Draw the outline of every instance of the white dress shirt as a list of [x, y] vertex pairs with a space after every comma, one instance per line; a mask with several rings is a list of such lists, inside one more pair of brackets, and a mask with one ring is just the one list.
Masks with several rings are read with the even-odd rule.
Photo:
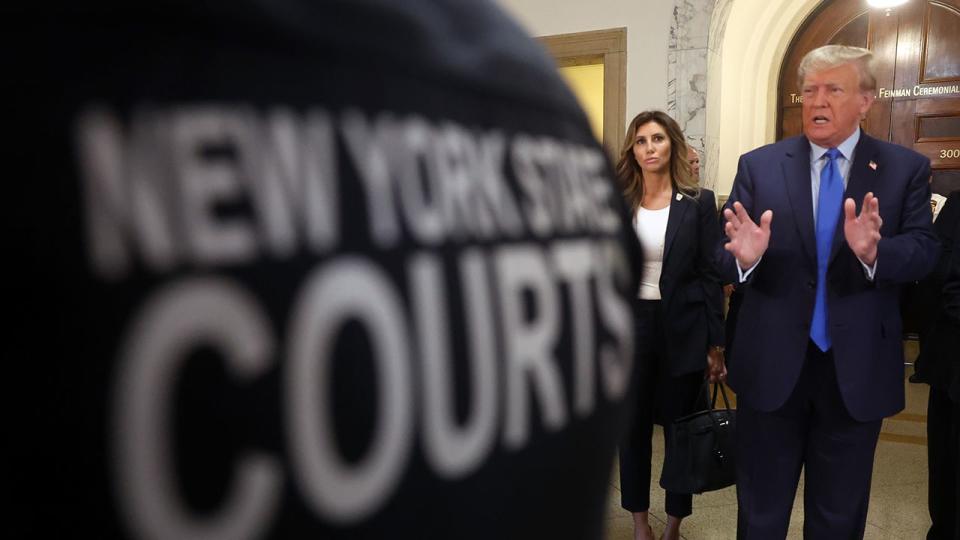
[[661, 300], [661, 295], [659, 285], [662, 269], [666, 230], [669, 217], [670, 204], [659, 210], [649, 210], [640, 206], [634, 219], [634, 225], [637, 235], [640, 240], [644, 255], [643, 269], [638, 297], [647, 300]]

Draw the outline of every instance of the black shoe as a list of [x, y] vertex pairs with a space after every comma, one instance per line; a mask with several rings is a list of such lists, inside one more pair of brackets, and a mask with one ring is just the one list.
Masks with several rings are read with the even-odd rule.
[[908, 381], [911, 383], [919, 383], [917, 384], [929, 383], [926, 377], [917, 372], [915, 372], [909, 376]]

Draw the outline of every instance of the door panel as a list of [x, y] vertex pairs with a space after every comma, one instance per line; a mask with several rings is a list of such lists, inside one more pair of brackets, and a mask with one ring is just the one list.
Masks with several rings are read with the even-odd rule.
[[870, 20], [869, 13], [862, 13], [844, 26], [829, 40], [829, 44], [836, 44], [854, 46], [868, 48], [868, 32]]
[[924, 20], [926, 31], [924, 38], [923, 75], [921, 83], [955, 81], [960, 79], [960, 64], [957, 60], [960, 56], [960, 40], [954, 38], [960, 33], [960, 11], [953, 7], [935, 2], [928, 2]]

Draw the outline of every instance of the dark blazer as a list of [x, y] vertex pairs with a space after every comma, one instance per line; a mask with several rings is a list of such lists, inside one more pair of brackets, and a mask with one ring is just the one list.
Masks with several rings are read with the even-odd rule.
[[940, 257], [934, 271], [920, 285], [931, 292], [931, 301], [924, 304], [930, 312], [930, 323], [921, 334], [921, 356], [916, 367], [930, 384], [950, 393], [953, 399], [960, 402], [960, 189], [950, 194], [934, 226], [941, 245]]
[[702, 189], [696, 199], [678, 192], [674, 189], [670, 205], [670, 211], [665, 236], [663, 266], [659, 282], [666, 340], [667, 369], [670, 375], [677, 376], [705, 369], [707, 346], [725, 344], [722, 314], [722, 290], [714, 258], [715, 248], [721, 237], [716, 227], [717, 211], [715, 195], [711, 190]]
[[[875, 280], [869, 282], [861, 264], [844, 241], [842, 216], [837, 225], [827, 275], [828, 315], [838, 382], [848, 413], [859, 421], [875, 420], [897, 413], [904, 405], [902, 334], [898, 303], [900, 284], [921, 279], [934, 267], [938, 248], [932, 229], [929, 186], [930, 164], [927, 158], [911, 150], [873, 138], [861, 132], [844, 197], [856, 201], [858, 213], [866, 192], [873, 192], [879, 200], [882, 223]], [[814, 305], [817, 274], [814, 219], [812, 202], [809, 141], [801, 135], [743, 154], [727, 207], [739, 200], [756, 222], [767, 208], [773, 211], [770, 245], [746, 284], [741, 285], [744, 295], [735, 334], [734, 355], [729, 368], [729, 380], [741, 400], [758, 410], [768, 412], [781, 408], [793, 390], [805, 360]], [[739, 281], [733, 256], [721, 248], [718, 252], [724, 280]]]
[[955, 224], [952, 245], [952, 252], [943, 291], [943, 300], [941, 334], [943, 341], [936, 343], [940, 362], [943, 362], [944, 373], [943, 378], [946, 384], [950, 399], [955, 403], [960, 403], [960, 222]]

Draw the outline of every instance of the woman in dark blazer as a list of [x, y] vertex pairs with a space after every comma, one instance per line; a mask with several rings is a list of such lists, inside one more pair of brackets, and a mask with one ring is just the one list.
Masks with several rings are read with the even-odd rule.
[[[654, 538], [648, 521], [653, 423], [662, 424], [666, 431], [674, 419], [692, 412], [703, 405], [699, 393], [705, 373], [712, 380], [725, 378], [723, 349], [722, 288], [713, 263], [713, 253], [719, 243], [715, 196], [712, 191], [698, 187], [687, 158], [688, 149], [680, 128], [672, 118], [660, 111], [646, 111], [634, 118], [630, 124], [617, 166], [617, 174], [634, 215], [634, 225], [644, 251], [644, 270], [638, 293], [636, 316], [638, 368], [643, 375], [632, 423], [620, 446], [621, 505], [633, 514], [635, 538], [644, 540]], [[666, 492], [667, 527], [662, 539], [678, 539], [681, 520], [692, 513], [692, 495]]]

